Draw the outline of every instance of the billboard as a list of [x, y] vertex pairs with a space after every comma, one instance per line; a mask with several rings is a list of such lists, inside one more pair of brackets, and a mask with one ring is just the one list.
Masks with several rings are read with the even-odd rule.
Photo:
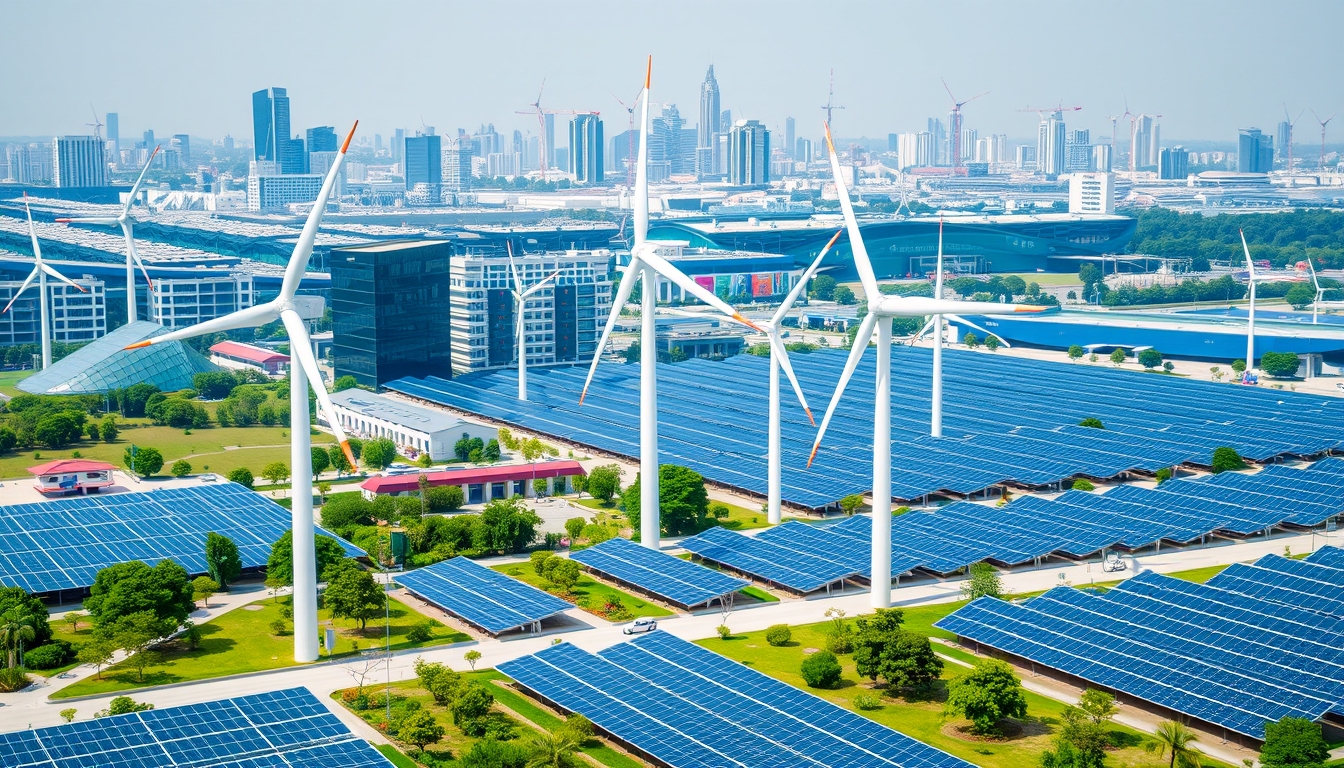
[[728, 275], [718, 275], [714, 277], [714, 291], [717, 296], [726, 300], [732, 296], [732, 276]]
[[708, 291], [713, 292], [715, 289], [715, 280], [713, 276], [694, 276], [694, 282]]
[[754, 297], [766, 297], [773, 296], [774, 292], [772, 274], [751, 274], [751, 295]]

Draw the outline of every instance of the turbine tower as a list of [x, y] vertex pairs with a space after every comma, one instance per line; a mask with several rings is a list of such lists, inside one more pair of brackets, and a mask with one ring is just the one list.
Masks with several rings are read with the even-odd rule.
[[648, 188], [648, 140], [651, 55], [642, 92], [640, 135], [633, 203], [634, 213], [634, 237], [629, 263], [618, 285], [603, 332], [595, 351], [579, 402], [581, 406], [621, 309], [629, 299], [636, 281], [642, 281], [641, 314], [640, 409], [640, 473], [641, 545], [658, 550], [660, 541], [658, 424], [656, 367], [657, 361], [656, 323], [657, 277], [661, 274], [692, 295], [735, 320], [760, 332], [765, 331], [737, 312], [723, 300], [697, 283], [663, 258], [647, 240], [649, 217]]
[[1254, 346], [1256, 295], [1256, 284], [1261, 281], [1270, 282], [1268, 278], [1257, 275], [1243, 231], [1239, 230], [1248, 269], [1249, 300], [1246, 363], [1246, 372], [1252, 371], [1255, 367]]
[[513, 293], [518, 305], [516, 350], [518, 358], [518, 400], [528, 401], [527, 388], [526, 357], [527, 357], [524, 314], [525, 306], [528, 298], [539, 291], [559, 276], [559, 270], [531, 287], [524, 289], [513, 258], [511, 242], [507, 243], [510, 268], [514, 285]]
[[855, 266], [859, 273], [870, 311], [862, 321], [847, 361], [816, 438], [808, 463], [810, 467], [847, 384], [861, 359], [873, 332], [877, 331], [877, 355], [873, 425], [873, 484], [871, 574], [871, 606], [889, 608], [891, 601], [891, 393], [890, 389], [892, 324], [894, 318], [958, 313], [977, 314], [1010, 314], [1042, 311], [1042, 308], [1012, 305], [884, 295], [880, 292], [873, 267], [863, 242], [844, 181], [843, 173], [827, 125], [826, 136], [834, 179], [849, 237]]
[[1, 313], [6, 313], [23, 292], [37, 279], [38, 283], [38, 296], [37, 307], [40, 318], [41, 351], [43, 371], [52, 364], [51, 336], [49, 321], [47, 277], [49, 275], [86, 293], [87, 289], [64, 276], [43, 261], [31, 214], [25, 192], [24, 199], [35, 262], [33, 269]]
[[[127, 243], [126, 272], [128, 323], [137, 322], [137, 315], [135, 281], [135, 267], [138, 266], [144, 275], [151, 294], [154, 288], [146, 269], [135, 248], [133, 232], [136, 221], [131, 215], [131, 208], [139, 192], [148, 169], [161, 146], [156, 146], [146, 163], [127, 198], [120, 214], [115, 217], [76, 217], [55, 219], [60, 223], [78, 223], [120, 227]], [[146, 320], [152, 319], [152, 308], [147, 308]]]
[[291, 352], [298, 364], [290, 366], [292, 503], [294, 656], [296, 662], [312, 662], [318, 659], [317, 580], [313, 521], [310, 424], [307, 392], [311, 382], [319, 405], [351, 466], [357, 464], [322, 380], [304, 318], [298, 310], [305, 305], [296, 298], [296, 293], [307, 266], [321, 220], [355, 130], [358, 121], [349, 133], [328, 173], [287, 265], [279, 295], [275, 299], [179, 330], [153, 337], [125, 348], [132, 349], [231, 330], [256, 327], [281, 319], [289, 335]]
[[1325, 290], [1320, 286], [1311, 257], [1307, 256], [1307, 261], [1315, 290], [1315, 294], [1312, 306], [1312, 324], [1318, 324], [1318, 316], [1319, 304], [1323, 296]]

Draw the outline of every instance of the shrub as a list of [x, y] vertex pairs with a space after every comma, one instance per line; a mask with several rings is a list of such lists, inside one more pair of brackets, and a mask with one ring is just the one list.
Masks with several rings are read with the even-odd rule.
[[287, 626], [284, 620], [279, 618], [277, 618], [270, 622], [269, 627], [272, 634], [278, 636], [284, 634], [287, 628]]
[[999, 723], [1006, 717], [1024, 717], [1027, 713], [1027, 704], [1020, 680], [1007, 663], [996, 659], [981, 659], [972, 670], [950, 681], [948, 685], [948, 696], [945, 707], [947, 713], [962, 716], [971, 721], [973, 732], [982, 735], [994, 735], [999, 733]]
[[1299, 367], [1299, 358], [1295, 353], [1287, 352], [1266, 352], [1260, 358], [1260, 369], [1269, 376], [1277, 378], [1295, 377]]
[[841, 680], [842, 669], [835, 654], [826, 650], [821, 650], [810, 655], [803, 662], [800, 669], [800, 673], [807, 685], [814, 688], [832, 688]]
[[24, 653], [23, 659], [25, 668], [40, 670], [53, 669], [68, 663], [72, 658], [73, 654], [71, 645], [67, 642], [58, 640], [32, 649]]
[[1164, 467], [1157, 470], [1155, 477], [1158, 485], [1160, 485], [1167, 481], [1171, 480], [1173, 476], [1173, 470], [1169, 467]]
[[410, 642], [418, 643], [430, 641], [433, 635], [433, 622], [427, 621], [412, 626], [407, 632], [406, 639]]
[[[1073, 345], [1069, 347], [1067, 354], [1071, 361], [1075, 361], [1083, 357], [1086, 351], [1079, 345]], [[1068, 298], [1074, 298], [1071, 294]]]
[[31, 679], [25, 674], [23, 668], [19, 667], [4, 667], [0, 669], [0, 692], [13, 692], [23, 689], [31, 683]]
[[716, 627], [716, 631], [721, 640], [729, 640], [732, 636], [731, 629], [726, 624], [722, 624]]
[[1074, 490], [1083, 491], [1091, 491], [1095, 490], [1094, 484], [1086, 478], [1078, 478], [1073, 481], [1071, 488]]
[[170, 471], [173, 476], [177, 478], [181, 478], [191, 474], [193, 468], [191, 464], [185, 460], [181, 459], [174, 462], [171, 466]]
[[1163, 360], [1161, 353], [1157, 349], [1150, 348], [1142, 351], [1138, 354], [1138, 361], [1143, 368], [1150, 370], [1156, 368], [1162, 364]]
[[253, 489], [254, 477], [250, 470], [246, 468], [238, 468], [228, 473], [227, 478], [231, 482], [241, 485], [249, 489]]
[[875, 695], [866, 692], [858, 694], [854, 697], [853, 702], [856, 708], [860, 710], [869, 711], [880, 709], [883, 706], [881, 700]]
[[1321, 728], [1319, 724], [1303, 718], [1284, 717], [1277, 722], [1265, 724], [1265, 741], [1260, 754], [1261, 764], [1267, 768], [1308, 768], [1322, 765], [1329, 757], [1329, 746], [1323, 737]]
[[1223, 446], [1214, 449], [1211, 465], [1212, 472], [1216, 474], [1228, 471], [1243, 470], [1247, 466], [1239, 454], [1233, 447]]
[[117, 715], [152, 710], [155, 705], [148, 703], [138, 703], [128, 696], [117, 696], [110, 701], [106, 714], [111, 715]]
[[765, 640], [772, 646], [778, 647], [788, 644], [792, 638], [791, 631], [788, 625], [784, 624], [775, 624], [766, 629]]
[[1106, 429], [1103, 423], [1100, 419], [1093, 417], [1089, 417], [1079, 421], [1079, 426], [1083, 427], [1099, 429]]
[[1109, 356], [1110, 361], [1115, 365], [1120, 365], [1124, 363], [1127, 357], [1127, 354], [1125, 350], [1121, 348], [1116, 348]]

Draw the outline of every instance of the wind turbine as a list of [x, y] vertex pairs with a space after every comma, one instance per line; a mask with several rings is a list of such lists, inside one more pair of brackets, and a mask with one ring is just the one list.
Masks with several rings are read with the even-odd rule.
[[871, 606], [889, 608], [891, 600], [891, 395], [890, 391], [892, 320], [897, 317], [917, 317], [955, 313], [978, 314], [1007, 314], [1040, 312], [1043, 308], [982, 302], [952, 301], [935, 298], [888, 296], [881, 293], [856, 220], [829, 129], [826, 125], [826, 136], [835, 184], [846, 224], [855, 266], [859, 274], [870, 310], [863, 320], [813, 446], [808, 464], [812, 463], [830, 421], [875, 329], [878, 333], [873, 433], [873, 480], [871, 578]]
[[524, 401], [528, 400], [527, 391], [527, 382], [526, 363], [527, 352], [525, 340], [525, 333], [524, 310], [527, 299], [559, 276], [559, 270], [531, 287], [524, 289], [513, 258], [511, 242], [507, 243], [510, 268], [514, 285], [513, 294], [518, 303], [517, 332], [516, 348], [518, 357], [518, 399]]
[[37, 306], [40, 317], [40, 327], [42, 363], [43, 371], [52, 364], [51, 338], [48, 315], [47, 298], [48, 294], [46, 278], [49, 275], [70, 285], [82, 292], [88, 293], [86, 288], [76, 283], [58, 272], [43, 261], [26, 194], [24, 199], [35, 262], [33, 269], [0, 314], [6, 313], [23, 292], [37, 279], [38, 283], [38, 299]]
[[126, 347], [132, 349], [226, 331], [260, 326], [280, 319], [289, 334], [291, 354], [299, 364], [290, 366], [291, 468], [293, 483], [292, 513], [294, 654], [296, 662], [311, 662], [318, 658], [316, 591], [316, 569], [312, 499], [311, 441], [307, 390], [311, 381], [319, 405], [351, 466], [357, 464], [322, 380], [305, 322], [299, 311], [303, 304], [296, 299], [296, 293], [307, 266], [322, 217], [358, 122], [355, 122], [328, 173], [290, 258], [278, 296], [269, 302], [252, 306], [193, 326], [154, 337]]
[[1256, 273], [1255, 269], [1243, 231], [1239, 229], [1248, 269], [1249, 302], [1246, 365], [1246, 371], [1254, 370], [1254, 337], [1256, 293], [1256, 283], [1262, 279]]
[[581, 406], [622, 308], [629, 299], [636, 281], [642, 281], [641, 313], [640, 398], [640, 474], [641, 544], [652, 549], [658, 549], [660, 537], [659, 500], [659, 477], [656, 332], [657, 278], [660, 274], [675, 283], [685, 291], [735, 320], [760, 332], [765, 332], [717, 296], [697, 283], [657, 253], [655, 247], [647, 242], [649, 215], [648, 188], [648, 138], [651, 61], [650, 55], [644, 88], [641, 92], [641, 121], [634, 198], [634, 243], [631, 249], [630, 261], [619, 282], [603, 332], [595, 351], [579, 402]]
[[1284, 104], [1285, 118], [1288, 128], [1287, 132], [1286, 163], [1286, 169], [1289, 181], [1289, 186], [1292, 186], [1293, 164], [1293, 131], [1296, 123], [1301, 117], [1306, 110], [1302, 110], [1296, 118], [1291, 118], [1285, 102]]
[[1308, 255], [1307, 261], [1315, 290], [1315, 295], [1312, 306], [1312, 324], [1318, 324], [1318, 316], [1319, 304], [1324, 294], [1324, 290], [1320, 285], [1312, 262], [1312, 258]]
[[1313, 111], [1313, 115], [1320, 125], [1321, 133], [1321, 143], [1318, 168], [1320, 173], [1324, 175], [1325, 169], [1324, 163], [1325, 151], [1326, 126], [1333, 120], [1336, 115], [1332, 115], [1328, 118], [1324, 120], [1320, 119], [1318, 114]]
[[[120, 226], [127, 244], [126, 272], [128, 323], [137, 322], [135, 279], [135, 267], [139, 266], [152, 294], [154, 287], [146, 269], [135, 248], [133, 232], [136, 221], [131, 215], [131, 208], [139, 192], [147, 172], [161, 146], [156, 146], [146, 163], [126, 200], [121, 213], [115, 217], [76, 217], [55, 219], [60, 223], [78, 223], [111, 226]], [[146, 312], [146, 320], [152, 319], [152, 308]]]

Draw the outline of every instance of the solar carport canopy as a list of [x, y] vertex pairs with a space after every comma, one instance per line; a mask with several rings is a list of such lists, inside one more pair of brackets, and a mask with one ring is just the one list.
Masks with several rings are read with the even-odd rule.
[[[108, 565], [137, 560], [152, 564], [170, 558], [194, 575], [208, 572], [203, 552], [206, 534], [212, 531], [228, 537], [237, 545], [243, 569], [265, 566], [274, 542], [291, 527], [291, 512], [234, 482], [196, 487], [161, 489], [148, 492], [82, 496], [0, 508], [0, 584], [19, 587], [33, 594], [83, 589], [93, 584], [96, 573]], [[319, 533], [335, 538], [349, 556], [363, 556], [365, 552], [320, 529]]]
[[412, 592], [443, 609], [495, 635], [510, 630], [528, 626], [572, 608], [571, 604], [532, 586], [480, 565], [465, 557], [456, 557], [436, 564], [396, 575], [396, 581]]
[[682, 606], [695, 606], [740, 590], [750, 584], [746, 581], [732, 577], [709, 568], [645, 547], [623, 538], [616, 538], [573, 553], [570, 558], [596, 571]]

